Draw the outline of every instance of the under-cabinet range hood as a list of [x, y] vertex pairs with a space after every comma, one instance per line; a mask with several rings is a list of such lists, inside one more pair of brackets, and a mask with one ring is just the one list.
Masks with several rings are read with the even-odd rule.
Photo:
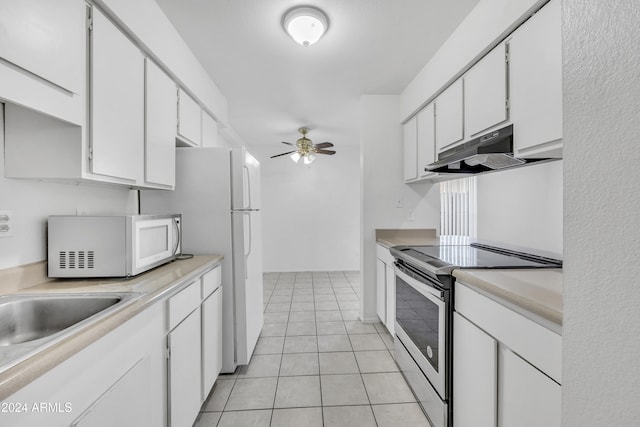
[[425, 171], [441, 173], [450, 173], [473, 174], [492, 171], [524, 165], [528, 163], [550, 159], [523, 159], [514, 157], [513, 140], [513, 124], [488, 133], [445, 151], [439, 154], [437, 161], [425, 167]]

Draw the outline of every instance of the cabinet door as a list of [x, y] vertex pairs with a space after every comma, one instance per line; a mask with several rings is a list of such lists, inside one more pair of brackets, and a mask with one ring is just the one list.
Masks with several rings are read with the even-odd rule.
[[86, 13], [85, 2], [80, 0], [32, 0], [26, 1], [0, 0], [0, 57], [70, 92], [78, 94], [83, 92], [84, 76], [84, 48]]
[[71, 427], [109, 427], [120, 425], [142, 426], [149, 422], [149, 417], [153, 403], [149, 398], [146, 392], [146, 385], [149, 381], [150, 370], [148, 357], [140, 360], [120, 378], [89, 408], [78, 417], [75, 421], [71, 423]]
[[91, 171], [96, 174], [126, 179], [140, 182], [143, 174], [144, 114], [144, 59], [138, 48], [95, 7], [92, 9], [93, 27], [91, 34], [91, 140], [92, 153]]
[[393, 264], [386, 264], [386, 320], [385, 324], [388, 330], [392, 335], [394, 334], [395, 316], [396, 311], [395, 306], [396, 295], [395, 294], [395, 273], [394, 269]]
[[537, 427], [561, 427], [561, 386], [505, 347], [501, 347], [499, 357], [500, 368], [499, 373], [499, 396], [498, 409], [500, 426]]
[[509, 43], [510, 69], [510, 113], [514, 128], [514, 141], [517, 157], [562, 157], [562, 66], [560, 0], [552, 0], [514, 32]]
[[507, 116], [507, 76], [506, 47], [504, 43], [497, 46], [471, 68], [464, 78], [464, 124], [466, 137], [472, 137], [506, 120]]
[[418, 177], [417, 170], [417, 120], [415, 116], [403, 125], [403, 139], [404, 161], [404, 177], [405, 181], [414, 179]]
[[217, 134], [218, 130], [217, 123], [207, 112], [202, 111], [202, 147], [213, 147], [217, 146]]
[[155, 184], [173, 187], [175, 183], [175, 133], [177, 117], [176, 90], [176, 85], [160, 68], [147, 58], [145, 62], [146, 67], [145, 104], [145, 183]]
[[417, 131], [418, 173], [418, 177], [426, 177], [434, 174], [433, 172], [425, 171], [425, 166], [434, 162], [435, 160], [435, 126], [434, 105], [432, 102], [417, 115]]
[[[497, 380], [497, 341], [456, 312], [454, 312], [454, 320], [453, 379], [454, 423], [456, 427], [496, 426]], [[516, 426], [520, 424], [504, 424]]]
[[213, 386], [222, 368], [222, 287], [220, 287], [202, 303], [202, 391], [201, 400], [204, 401], [207, 397]]
[[458, 79], [441, 94], [435, 101], [436, 129], [436, 147], [439, 152], [452, 147], [453, 145], [462, 141], [464, 137], [463, 128], [463, 84], [462, 79]]
[[376, 261], [376, 312], [381, 322], [386, 324], [387, 319], [386, 312], [386, 265], [382, 260], [378, 259]]
[[178, 96], [178, 137], [191, 146], [200, 146], [201, 144], [202, 121], [201, 114], [201, 109], [198, 103], [180, 88]]
[[172, 331], [168, 335], [168, 345], [170, 350], [169, 367], [169, 418], [171, 427], [188, 426], [192, 425], [198, 414], [201, 404], [201, 313], [198, 309], [193, 312]]

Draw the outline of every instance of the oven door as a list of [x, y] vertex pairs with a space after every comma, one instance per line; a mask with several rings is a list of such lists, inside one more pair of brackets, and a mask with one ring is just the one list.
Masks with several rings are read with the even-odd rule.
[[396, 284], [396, 334], [438, 394], [443, 401], [447, 399], [446, 373], [448, 368], [447, 351], [447, 316], [449, 300], [448, 295], [449, 291], [438, 289], [437, 284], [430, 279], [408, 271], [403, 267], [395, 264]]

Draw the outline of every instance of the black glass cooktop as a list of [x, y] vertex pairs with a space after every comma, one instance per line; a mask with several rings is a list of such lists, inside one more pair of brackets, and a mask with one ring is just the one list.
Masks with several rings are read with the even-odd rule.
[[482, 243], [473, 243], [469, 244], [448, 244], [424, 246], [395, 246], [390, 249], [392, 254], [399, 263], [408, 265], [441, 281], [445, 281], [455, 268], [474, 269], [517, 269], [540, 268], [562, 268], [562, 261], [539, 254], [534, 254], [502, 248]]
[[550, 260], [536, 258], [519, 253], [497, 251], [469, 245], [443, 245], [441, 246], [415, 246], [404, 249], [403, 252], [407, 255], [425, 263], [430, 263], [437, 260], [443, 263], [462, 268], [543, 268], [557, 265]]

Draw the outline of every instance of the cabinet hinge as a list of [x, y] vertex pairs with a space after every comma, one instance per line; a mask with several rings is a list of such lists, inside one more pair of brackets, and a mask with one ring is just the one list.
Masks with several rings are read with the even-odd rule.
[[92, 31], [93, 27], [93, 21], [91, 16], [90, 15], [87, 19], [87, 26], [89, 31]]
[[508, 110], [510, 107], [510, 101], [508, 97], [505, 102], [505, 108]]
[[510, 57], [508, 49], [506, 52], [505, 50], [505, 62], [508, 63], [509, 63]]
[[93, 159], [93, 147], [89, 147], [88, 159], [91, 160]]
[[167, 360], [169, 360], [171, 356], [171, 350], [170, 346], [167, 345], [165, 349], [165, 356]]

